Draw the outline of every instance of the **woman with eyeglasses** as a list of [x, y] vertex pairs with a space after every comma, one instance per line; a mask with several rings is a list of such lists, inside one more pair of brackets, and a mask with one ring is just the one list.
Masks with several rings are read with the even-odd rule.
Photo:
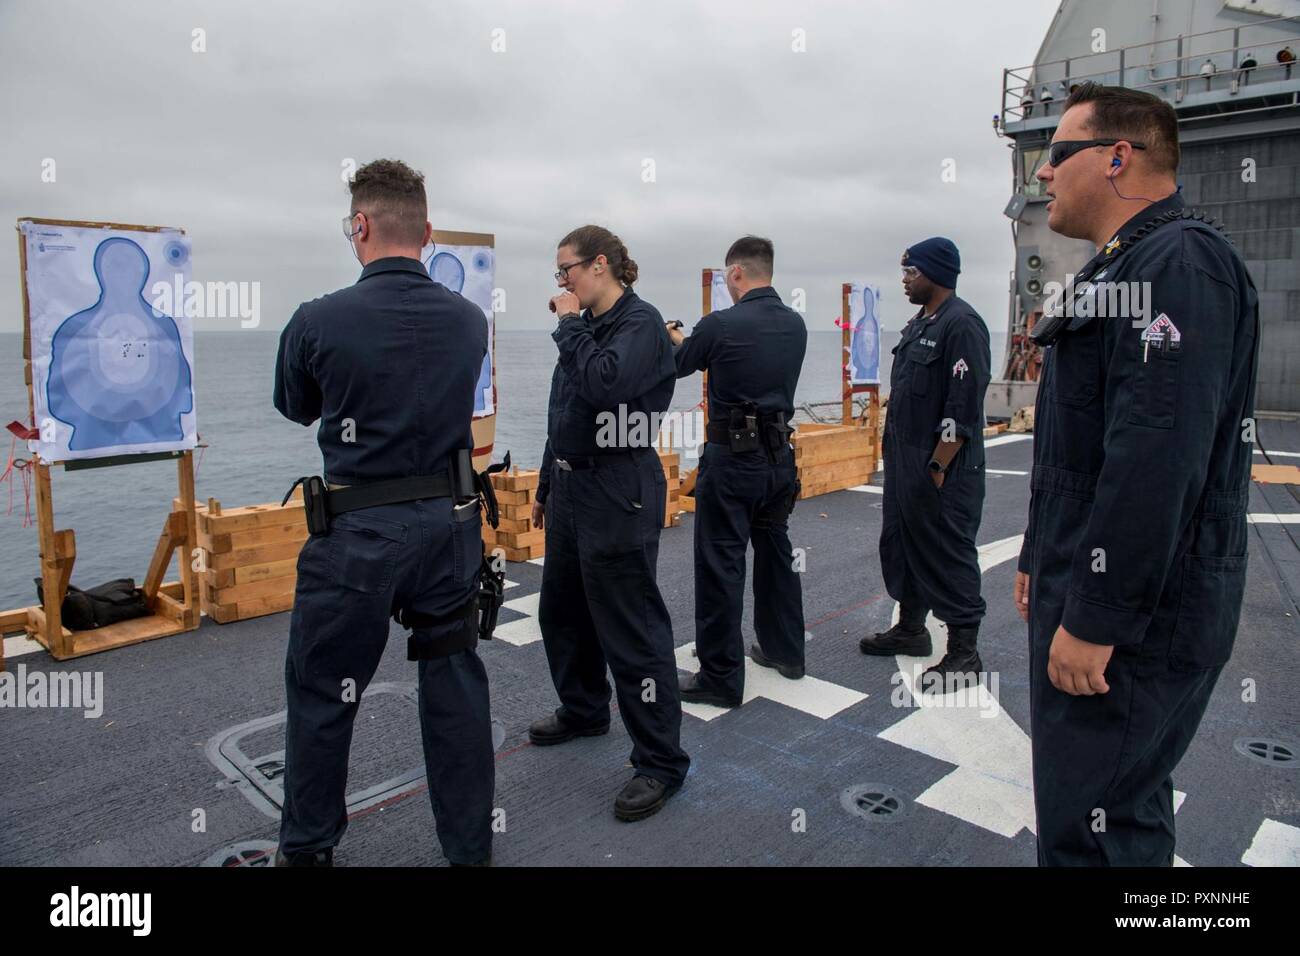
[[555, 278], [562, 291], [549, 302], [559, 321], [552, 336], [559, 350], [548, 405], [548, 436], [532, 518], [534, 527], [545, 528], [546, 550], [538, 618], [560, 708], [530, 726], [530, 740], [541, 747], [608, 732], [610, 721], [608, 669], [613, 675], [620, 713], [632, 741], [633, 777], [615, 798], [615, 815], [630, 822], [655, 814], [683, 783], [690, 760], [679, 744], [681, 715], [671, 620], [656, 583], [658, 544], [665, 510], [666, 482], [654, 445], [659, 415], [669, 408], [677, 376], [672, 347], [660, 313], [631, 290], [639, 272], [622, 241], [607, 229], [589, 224], [570, 232], [557, 246]]

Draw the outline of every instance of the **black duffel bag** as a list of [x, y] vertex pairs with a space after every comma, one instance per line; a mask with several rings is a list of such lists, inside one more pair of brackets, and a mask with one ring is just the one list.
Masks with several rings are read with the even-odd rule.
[[[146, 616], [151, 613], [142, 590], [136, 587], [132, 577], [114, 580], [84, 591], [70, 584], [61, 608], [62, 626], [74, 631], [88, 630], [134, 618]], [[42, 579], [36, 578], [35, 582], [40, 603], [44, 605]]]

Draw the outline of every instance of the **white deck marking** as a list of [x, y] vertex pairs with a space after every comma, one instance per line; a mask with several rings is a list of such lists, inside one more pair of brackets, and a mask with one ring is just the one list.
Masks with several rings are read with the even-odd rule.
[[865, 485], [854, 486], [849, 488], [850, 491], [877, 494], [883, 494], [883, 486]]
[[1019, 470], [1007, 470], [986, 468], [985, 471], [988, 474], [1014, 476], [1028, 476], [1030, 472]]
[[[745, 661], [745, 689], [741, 707], [756, 698], [765, 698], [825, 720], [868, 698], [866, 694], [808, 676], [798, 680], [790, 680], [781, 676], [776, 670], [759, 666], [746, 656]], [[681, 707], [684, 713], [709, 722], [727, 713], [729, 709], [684, 702]], [[699, 669], [699, 661], [692, 653], [694, 646], [693, 642], [675, 648], [677, 667], [695, 674]]]
[[[935, 648], [928, 659], [898, 656], [895, 660], [914, 711], [877, 736], [958, 767], [919, 795], [916, 802], [1008, 838], [1013, 838], [1023, 829], [1036, 833], [1032, 785], [1030, 740], [1027, 734], [1001, 707], [993, 693], [997, 687], [981, 684], [966, 699], [966, 706], [951, 706], [954, 696], [919, 695], [917, 681], [921, 672], [943, 657], [947, 634], [931, 614], [926, 621]], [[1024, 536], [1013, 536], [978, 547], [981, 573], [1018, 556]], [[1181, 807], [1187, 794], [1175, 790], [1173, 797], [1174, 813]], [[1181, 857], [1175, 857], [1175, 866], [1189, 866]], [[891, 623], [898, 621], [899, 610], [896, 603]]]
[[1242, 863], [1252, 867], [1263, 866], [1290, 867], [1300, 866], [1300, 827], [1265, 818], [1254, 836], [1251, 844], [1241, 858]]
[[1263, 455], [1285, 457], [1300, 457], [1300, 452], [1294, 452], [1271, 450], [1266, 450], [1262, 451], [1258, 449], [1253, 449], [1252, 453], [1256, 455]]
[[[916, 681], [922, 671], [941, 659], [946, 649], [946, 632], [931, 614], [926, 622], [932, 638], [933, 652], [928, 659], [898, 656], [895, 660], [913, 709], [907, 716], [878, 734], [884, 739], [954, 765], [958, 767], [920, 795], [917, 802], [1011, 839], [1024, 828], [1034, 833], [1034, 811], [1030, 769], [1030, 738], [1002, 709], [988, 686], [978, 685], [965, 707], [942, 706], [953, 697], [918, 694]], [[1018, 535], [979, 547], [979, 561], [982, 572], [1018, 556], [1024, 536]], [[891, 622], [897, 622], [899, 610], [896, 603]]]
[[540, 557], [535, 559], [530, 559], [526, 562], [535, 565], [540, 566], [544, 565], [545, 557], [544, 555]]
[[984, 443], [984, 448], [996, 447], [1001, 445], [1030, 440], [1033, 435], [1025, 434], [1005, 434], [1005, 433], [986, 440]]
[[1300, 514], [1253, 513], [1247, 515], [1247, 519], [1248, 523], [1257, 524], [1300, 524]]
[[507, 601], [503, 604], [503, 608], [527, 615], [517, 620], [498, 624], [493, 634], [493, 639], [499, 639], [516, 646], [523, 646], [541, 640], [542, 636], [538, 620], [538, 610], [541, 595], [540, 591]]
[[4, 657], [8, 659], [44, 651], [44, 646], [24, 635], [17, 635], [4, 638]]

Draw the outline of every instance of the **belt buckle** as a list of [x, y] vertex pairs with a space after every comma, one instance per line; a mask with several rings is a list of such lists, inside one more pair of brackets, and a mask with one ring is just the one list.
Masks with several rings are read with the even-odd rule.
[[559, 458], [555, 458], [555, 463], [561, 470], [568, 471], [573, 471], [571, 464], [566, 460]]

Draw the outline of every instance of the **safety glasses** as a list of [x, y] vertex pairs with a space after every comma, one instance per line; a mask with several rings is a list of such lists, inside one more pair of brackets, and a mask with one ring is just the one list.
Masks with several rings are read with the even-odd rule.
[[1050, 144], [1046, 163], [1053, 167], [1057, 167], [1072, 155], [1084, 149], [1096, 146], [1106, 146], [1115, 145], [1121, 142], [1127, 142], [1134, 149], [1146, 149], [1145, 144], [1133, 141], [1121, 139], [1088, 139], [1090, 140], [1057, 141]]

